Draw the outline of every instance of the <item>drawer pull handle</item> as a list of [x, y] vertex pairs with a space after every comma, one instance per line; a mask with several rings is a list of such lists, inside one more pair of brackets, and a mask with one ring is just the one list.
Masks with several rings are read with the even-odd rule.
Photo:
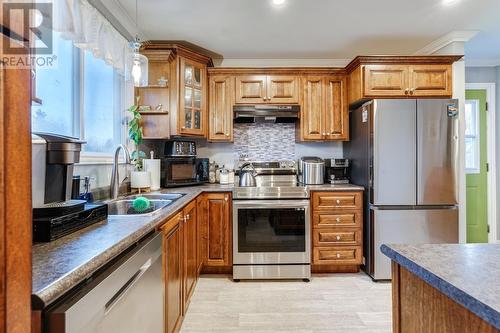
[[338, 223], [340, 222], [340, 218], [338, 216], [336, 219], [337, 224]]
[[342, 240], [341, 239], [341, 238], [338, 234], [336, 237], [337, 242], [338, 241]]
[[338, 258], [342, 257], [341, 256], [340, 253], [337, 253], [336, 256]]
[[337, 199], [336, 202], [338, 204], [342, 203], [341, 202], [340, 199]]

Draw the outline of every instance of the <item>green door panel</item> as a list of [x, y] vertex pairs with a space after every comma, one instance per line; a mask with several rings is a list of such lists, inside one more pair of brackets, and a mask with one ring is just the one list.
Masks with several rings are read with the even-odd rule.
[[487, 191], [487, 172], [486, 168], [487, 162], [487, 134], [486, 121], [487, 117], [486, 104], [486, 90], [466, 90], [466, 100], [479, 100], [479, 131], [480, 135], [479, 154], [479, 173], [468, 173], [466, 176], [466, 209], [467, 243], [477, 243], [488, 242], [488, 223], [487, 204], [488, 200]]

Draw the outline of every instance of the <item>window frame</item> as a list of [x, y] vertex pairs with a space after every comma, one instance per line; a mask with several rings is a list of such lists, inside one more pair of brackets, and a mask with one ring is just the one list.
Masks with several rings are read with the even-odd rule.
[[474, 134], [470, 134], [464, 133], [464, 141], [468, 139], [474, 139], [474, 148], [476, 153], [474, 156], [474, 167], [470, 168], [466, 167], [466, 160], [465, 163], [465, 174], [479, 174], [481, 165], [480, 160], [481, 160], [480, 141], [480, 100], [474, 99], [465, 99], [465, 105], [473, 105], [473, 110], [475, 113], [475, 123]]
[[[73, 44], [72, 49], [72, 67], [74, 82], [72, 95], [73, 109], [73, 121], [72, 136], [79, 138], [81, 140], [85, 140], [85, 106], [84, 102], [85, 68], [85, 50], [77, 47]], [[114, 101], [113, 120], [114, 127], [120, 124], [118, 129], [115, 133], [114, 139], [120, 142], [119, 144], [127, 144], [126, 131], [127, 123], [126, 121], [124, 105], [126, 94], [126, 84], [123, 76], [113, 69], [113, 97]], [[90, 152], [81, 150], [79, 165], [98, 164], [109, 164], [113, 163], [113, 152], [106, 153], [100, 152]], [[33, 93], [31, 106], [42, 104], [44, 101]], [[33, 69], [32, 91], [36, 92], [36, 70]]]

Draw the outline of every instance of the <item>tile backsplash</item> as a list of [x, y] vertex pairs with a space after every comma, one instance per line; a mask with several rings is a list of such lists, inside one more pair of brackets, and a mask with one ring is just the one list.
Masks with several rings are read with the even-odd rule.
[[209, 143], [204, 140], [197, 140], [198, 157], [207, 157], [221, 165], [232, 167], [242, 153], [248, 154], [249, 159], [256, 160], [274, 160], [287, 159], [296, 160], [303, 156], [316, 156], [324, 158], [330, 157], [341, 158], [343, 155], [342, 142], [306, 142], [296, 143], [295, 134], [296, 129], [294, 124], [255, 123], [253, 124], [234, 124], [233, 137], [234, 135], [234, 143]]
[[234, 146], [235, 160], [239, 159], [240, 154], [246, 154], [250, 160], [287, 160], [295, 158], [295, 124], [253, 123], [247, 124], [234, 124]]

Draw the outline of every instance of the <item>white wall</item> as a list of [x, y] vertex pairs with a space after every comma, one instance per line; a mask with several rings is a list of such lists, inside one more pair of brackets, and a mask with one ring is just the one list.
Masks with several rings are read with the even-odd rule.
[[[500, 153], [498, 153], [498, 147], [500, 147], [500, 116], [498, 116], [500, 109], [500, 66], [495, 67], [466, 67], [465, 75], [466, 83], [495, 83], [496, 87], [495, 102], [496, 100], [496, 110], [489, 110], [496, 113], [496, 123], [495, 125], [497, 154], [496, 155], [496, 172], [497, 178], [495, 186], [500, 189]], [[500, 239], [500, 216], [497, 208], [497, 239]], [[500, 207], [500, 196], [498, 194], [496, 207]]]

